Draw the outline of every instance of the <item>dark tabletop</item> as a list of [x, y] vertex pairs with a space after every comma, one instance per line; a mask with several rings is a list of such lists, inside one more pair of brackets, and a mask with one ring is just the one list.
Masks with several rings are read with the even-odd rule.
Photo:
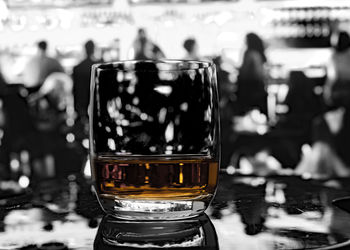
[[[17, 189], [13, 183], [0, 182], [1, 193], [0, 206], [0, 249], [132, 249], [132, 247], [168, 247], [196, 249], [247, 249], [251, 250], [294, 249], [349, 249], [346, 245], [350, 240], [350, 215], [332, 204], [332, 200], [350, 195], [350, 183], [348, 179], [325, 180], [308, 180], [293, 176], [270, 176], [266, 177], [229, 175], [221, 172], [219, 186], [215, 198], [205, 215], [193, 219], [174, 222], [137, 222], [119, 221], [111, 217], [104, 216], [90, 190], [88, 179], [77, 176], [64, 180], [48, 180], [34, 185], [29, 189]], [[116, 238], [112, 242], [107, 240]], [[111, 248], [111, 244], [117, 245]]]

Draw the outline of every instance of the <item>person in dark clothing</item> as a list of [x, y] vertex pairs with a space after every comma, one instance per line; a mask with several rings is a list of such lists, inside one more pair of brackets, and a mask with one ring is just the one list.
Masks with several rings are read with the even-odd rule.
[[95, 45], [93, 41], [89, 40], [84, 45], [86, 56], [84, 60], [83, 60], [77, 65], [73, 68], [73, 72], [72, 76], [73, 82], [73, 91], [75, 111], [76, 111], [78, 115], [78, 119], [82, 119], [83, 120], [87, 119], [87, 111], [89, 102], [90, 88], [91, 66], [98, 62], [94, 57]]
[[311, 124], [313, 119], [322, 112], [322, 103], [314, 92], [315, 84], [311, 79], [307, 78], [303, 71], [291, 71], [289, 77], [288, 82], [289, 90], [285, 100], [284, 104], [288, 106], [288, 112], [283, 115], [279, 115], [279, 118], [276, 127], [280, 129], [295, 131], [298, 134], [303, 135], [307, 137], [310, 133]]
[[183, 46], [186, 51], [186, 57], [185, 55], [184, 59], [189, 60], [198, 60], [200, 59], [198, 55], [198, 45], [195, 39], [191, 38], [184, 40]]
[[271, 144], [271, 153], [285, 168], [295, 168], [300, 161], [302, 144], [310, 143], [311, 139], [312, 120], [322, 112], [322, 103], [320, 99], [314, 92], [315, 85], [314, 81], [306, 76], [303, 71], [291, 71], [287, 82], [289, 89], [284, 104], [288, 107], [288, 111], [283, 114], [278, 114], [276, 123], [271, 131], [271, 135], [279, 139], [272, 143]]
[[130, 57], [136, 60], [159, 60], [157, 59], [165, 58], [165, 56], [163, 52], [158, 45], [153, 42], [147, 37], [146, 30], [142, 28], [140, 28], [139, 30], [138, 28], [137, 36], [133, 44], [132, 50], [132, 54]]
[[263, 42], [259, 36], [253, 33], [249, 33], [246, 37], [246, 51], [244, 52], [243, 61], [241, 66], [239, 70], [237, 81], [237, 100], [238, 108], [241, 113], [245, 113], [255, 108], [257, 108], [261, 111], [265, 113], [267, 108], [267, 94], [265, 90], [264, 81], [266, 77], [266, 74], [264, 66], [267, 61], [265, 54], [265, 50]]

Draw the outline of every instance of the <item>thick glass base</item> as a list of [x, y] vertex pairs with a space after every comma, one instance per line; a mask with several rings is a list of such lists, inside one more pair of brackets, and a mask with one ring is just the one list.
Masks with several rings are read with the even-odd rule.
[[174, 221], [170, 223], [167, 221], [131, 221], [118, 219], [108, 215], [103, 218], [100, 224], [94, 243], [94, 249], [152, 249], [209, 249], [218, 249], [217, 235], [213, 226], [207, 215], [204, 213], [199, 216], [194, 218]]
[[195, 217], [203, 213], [208, 206], [213, 195], [208, 195], [204, 197], [199, 197], [195, 200], [147, 200], [123, 199], [115, 198], [105, 195], [99, 195], [99, 201], [101, 206], [107, 214], [109, 214], [117, 218], [129, 220], [176, 220]]

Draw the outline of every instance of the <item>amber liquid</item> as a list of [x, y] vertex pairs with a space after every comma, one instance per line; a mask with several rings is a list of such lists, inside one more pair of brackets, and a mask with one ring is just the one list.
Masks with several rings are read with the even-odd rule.
[[122, 158], [107, 156], [101, 156], [94, 159], [93, 164], [94, 177], [98, 194], [105, 198], [137, 199], [140, 200], [184, 200], [199, 199], [212, 196], [215, 191], [217, 183], [219, 166], [217, 161], [203, 157], [189, 157], [177, 159], [169, 159], [160, 157], [156, 159], [146, 159], [148, 158], [139, 159], [134, 157], [126, 158]]

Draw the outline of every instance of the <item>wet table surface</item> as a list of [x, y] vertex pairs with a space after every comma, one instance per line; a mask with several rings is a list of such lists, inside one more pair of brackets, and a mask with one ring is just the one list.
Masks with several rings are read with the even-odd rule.
[[322, 180], [307, 180], [293, 176], [272, 176], [266, 177], [229, 175], [221, 172], [218, 191], [214, 200], [205, 215], [195, 218], [173, 222], [165, 221], [148, 222], [122, 221], [103, 215], [91, 191], [89, 182], [84, 177], [72, 176], [66, 180], [49, 180], [33, 185], [31, 189], [19, 190], [13, 183], [0, 182], [1, 193], [0, 206], [0, 249], [122, 249], [172, 247], [176, 249], [243, 249], [257, 250], [288, 249], [350, 249], [350, 214], [334, 206], [331, 202], [338, 198], [350, 196], [350, 179]]

